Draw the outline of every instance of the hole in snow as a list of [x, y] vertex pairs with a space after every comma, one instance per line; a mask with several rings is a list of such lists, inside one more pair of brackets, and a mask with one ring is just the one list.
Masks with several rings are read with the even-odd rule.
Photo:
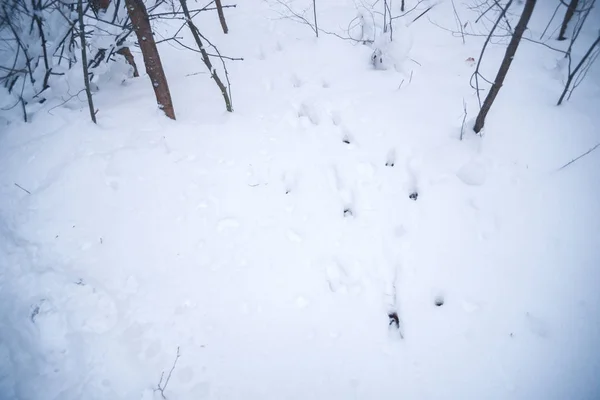
[[343, 137], [343, 143], [348, 144], [352, 143], [350, 141], [350, 139], [347, 135]]
[[434, 302], [435, 306], [439, 307], [443, 305], [444, 304], [444, 300], [443, 296], [436, 296], [434, 300]]
[[347, 207], [347, 208], [344, 209], [343, 214], [344, 217], [351, 217], [353, 216], [353, 212], [352, 209]]
[[389, 326], [394, 328], [399, 329], [399, 318], [397, 314], [398, 313], [394, 311], [388, 313], [389, 322]]
[[418, 193], [416, 192], [412, 192], [409, 196], [410, 199], [416, 201], [418, 197]]

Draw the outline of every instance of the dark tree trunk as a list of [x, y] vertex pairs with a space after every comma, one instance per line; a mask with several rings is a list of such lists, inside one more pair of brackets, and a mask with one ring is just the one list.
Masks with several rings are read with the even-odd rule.
[[142, 0], [125, 0], [128, 12], [142, 52], [146, 69], [154, 89], [158, 105], [164, 112], [167, 117], [175, 120], [175, 115], [167, 80], [162, 65], [160, 57], [149, 21], [149, 16]]
[[228, 112], [232, 112], [232, 106], [230, 97], [225, 86], [218, 75], [210, 60], [209, 56], [204, 47], [199, 30], [193, 22], [188, 8], [186, 0], [179, 0], [188, 26], [192, 34], [200, 52], [204, 63], [208, 70], [210, 71], [211, 77], [214, 80], [222, 94]]
[[401, 0], [401, 12], [404, 12], [405, 10], [405, 0]]
[[563, 20], [558, 38], [558, 40], [566, 40], [565, 34], [568, 27], [568, 25], [574, 14], [577, 9], [578, 4], [580, 0], [571, 0], [568, 6]]
[[525, 6], [507, 49], [493, 84], [477, 116], [474, 131], [479, 134], [484, 125], [486, 117], [492, 105], [502, 86], [513, 59], [518, 47], [523, 34], [526, 29], [536, 3], [536, 0], [526, 0]]
[[78, 16], [79, 24], [79, 30], [81, 50], [82, 58], [81, 59], [83, 71], [85, 87], [88, 103], [89, 108], [90, 116], [93, 122], [97, 124], [96, 119], [92, 96], [90, 86], [88, 67], [86, 46], [85, 27], [83, 17], [83, 9], [82, 0], [78, 0], [77, 7]]
[[123, 47], [117, 51], [117, 53], [123, 56], [128, 64], [133, 67], [133, 76], [135, 77], [139, 77], [139, 73], [135, 61], [134, 57], [129, 48], [130, 47]]
[[[566, 83], [563, 91], [558, 101], [557, 106], [561, 105], [566, 95], [571, 87], [573, 80], [582, 67], [590, 56], [595, 48], [595, 47], [600, 45], [600, 33], [599, 35], [589, 48], [574, 70], [570, 72]], [[577, 85], [576, 85], [571, 89], [571, 93]]]
[[222, 5], [221, 0], [215, 0], [215, 3], [217, 10], [219, 18], [224, 34], [228, 34], [228, 27], [225, 19]]

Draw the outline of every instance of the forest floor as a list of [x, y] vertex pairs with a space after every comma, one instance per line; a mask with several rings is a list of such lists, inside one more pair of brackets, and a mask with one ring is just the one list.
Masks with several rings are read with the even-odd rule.
[[[159, 45], [178, 120], [170, 121], [158, 109], [138, 49], [132, 48], [143, 76], [123, 79], [123, 73], [108, 74], [94, 97], [99, 125], [91, 124], [84, 101], [46, 103], [27, 123], [16, 121], [0, 128], [0, 398], [31, 400], [238, 399], [600, 399], [600, 149], [563, 169], [559, 168], [600, 142], [600, 68], [594, 67], [566, 104], [556, 107], [566, 76], [560, 53], [524, 40], [480, 137], [469, 130], [479, 108], [476, 94], [469, 84], [485, 37], [458, 37], [447, 30], [457, 29], [451, 2], [443, 1], [412, 24], [428, 3], [394, 22], [394, 44], [384, 43], [385, 69], [371, 66], [372, 47], [323, 33], [316, 39], [310, 27], [279, 15], [280, 6], [257, 0], [245, 0], [225, 13], [231, 33], [223, 36], [215, 13], [201, 13], [196, 20], [201, 30], [226, 55], [245, 59], [227, 62], [235, 112], [225, 113], [221, 96], [198, 55], [168, 41]], [[319, 28], [342, 35], [358, 10], [349, 0], [318, 0]], [[539, 1], [526, 37], [539, 39], [554, 10], [555, 2]], [[491, 81], [506, 48], [506, 39], [490, 44], [481, 69]], [[468, 32], [485, 32], [490, 23], [458, 1], [457, 10]], [[168, 37], [177, 24], [158, 22], [157, 38]], [[589, 43], [597, 28], [591, 22], [580, 43]], [[562, 48], [569, 44], [548, 39], [546, 43]], [[178, 34], [193, 47], [187, 29]], [[549, 33], [561, 22], [556, 17]]]

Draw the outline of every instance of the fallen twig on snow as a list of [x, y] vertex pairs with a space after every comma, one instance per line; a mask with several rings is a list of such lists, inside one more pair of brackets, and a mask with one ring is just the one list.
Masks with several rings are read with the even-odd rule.
[[568, 166], [592, 152], [597, 148], [600, 147], [600, 143], [598, 143], [587, 151], [569, 162], [564, 165], [557, 170], [559, 171], [564, 169]]
[[164, 370], [161, 374], [161, 376], [157, 387], [154, 391], [158, 391], [160, 392], [163, 399], [166, 399], [164, 392], [165, 391], [167, 387], [173, 372], [176, 366], [177, 362], [180, 357], [180, 349], [178, 345], [177, 350], [176, 357], [167, 377], [164, 383], [165, 384], [162, 384], [164, 375]]
[[14, 183], [14, 185], [24, 191], [28, 194], [31, 195], [31, 192], [19, 185], [20, 184]]

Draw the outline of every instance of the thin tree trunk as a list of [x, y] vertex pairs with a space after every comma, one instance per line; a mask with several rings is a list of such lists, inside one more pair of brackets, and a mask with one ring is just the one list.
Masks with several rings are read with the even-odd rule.
[[215, 3], [217, 10], [219, 18], [224, 34], [228, 34], [228, 27], [225, 19], [222, 5], [221, 0], [215, 0]]
[[405, 0], [402, 0], [401, 3], [401, 12], [404, 12], [405, 10]]
[[166, 116], [172, 119], [176, 119], [167, 80], [162, 65], [160, 57], [149, 21], [149, 16], [142, 0], [125, 0], [128, 12], [142, 52], [146, 69], [152, 83], [159, 107], [163, 110]]
[[179, 0], [188, 26], [195, 40], [202, 57], [204, 63], [211, 74], [212, 79], [214, 80], [221, 92], [225, 102], [227, 112], [233, 112], [230, 98], [228, 94], [227, 89], [220, 79], [216, 71], [211, 62], [202, 42], [199, 31], [193, 22], [187, 6], [187, 0]]
[[77, 7], [78, 16], [79, 20], [79, 32], [81, 44], [81, 51], [82, 57], [81, 61], [83, 70], [84, 79], [90, 115], [92, 121], [96, 124], [96, 119], [92, 96], [90, 88], [90, 84], [88, 70], [87, 55], [86, 48], [85, 27], [83, 17], [83, 9], [82, 0], [78, 0]]
[[[123, 47], [116, 52], [123, 56], [128, 64], [133, 67], [133, 77], [139, 77], [139, 73], [135, 61], [134, 57], [128, 47]], [[105, 11], [108, 9], [111, 0], [90, 0], [90, 5], [92, 9], [96, 15], [101, 11]]]
[[315, 33], [317, 38], [319, 37], [319, 32], [317, 20], [317, 13], [316, 4], [316, 0], [313, 0], [313, 9], [315, 29]]
[[123, 55], [125, 59], [128, 64], [133, 67], [133, 76], [135, 77], [139, 77], [139, 73], [135, 61], [134, 57], [129, 48], [130, 47], [123, 47], [117, 51], [117, 54]]
[[600, 45], [600, 34], [587, 51], [576, 67], [569, 75], [563, 91], [558, 101], [557, 106], [561, 105], [563, 101], [565, 96], [568, 92], [572, 82], [574, 78], [577, 74], [588, 58], [589, 58], [596, 46]]
[[486, 117], [491, 107], [503, 84], [518, 47], [523, 34], [526, 29], [536, 3], [536, 0], [526, 0], [525, 6], [507, 49], [493, 84], [477, 116], [474, 131], [479, 134], [484, 125]]
[[558, 40], [566, 40], [565, 34], [569, 23], [573, 16], [577, 8], [579, 1], [580, 0], [571, 0], [568, 6], [563, 20], [558, 38]]

